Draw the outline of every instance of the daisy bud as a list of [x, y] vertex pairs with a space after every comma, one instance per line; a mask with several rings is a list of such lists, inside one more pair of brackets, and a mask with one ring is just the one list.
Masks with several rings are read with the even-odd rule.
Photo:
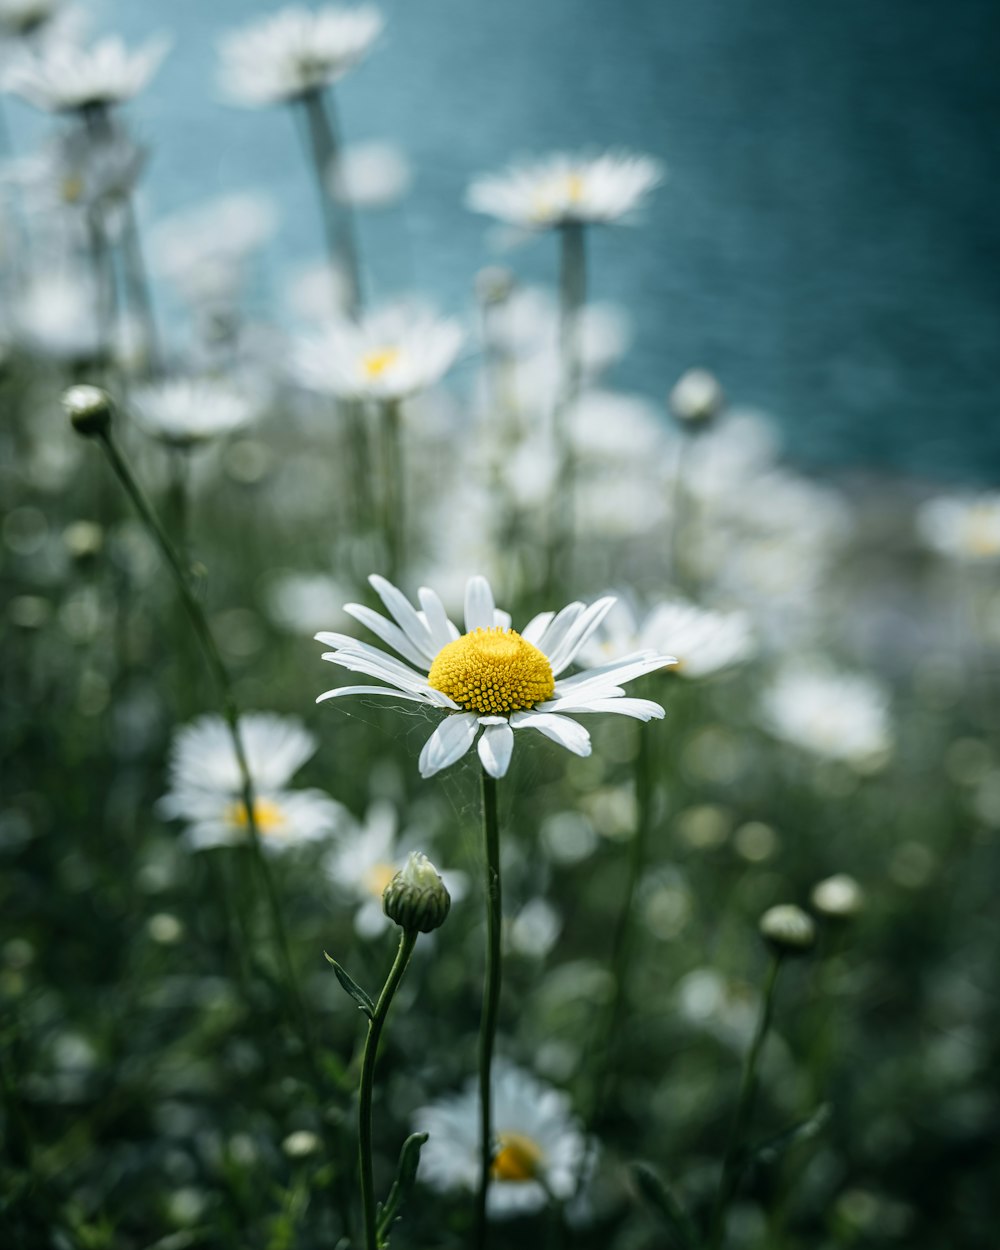
[[695, 368], [684, 373], [670, 392], [668, 399], [669, 407], [675, 418], [685, 424], [700, 425], [711, 421], [721, 411], [724, 401], [724, 393], [717, 379], [707, 370]]
[[406, 930], [427, 933], [443, 925], [451, 904], [450, 896], [440, 876], [426, 856], [418, 852], [413, 852], [402, 870], [395, 875], [383, 893], [383, 908], [387, 917]]
[[764, 913], [759, 923], [760, 934], [778, 954], [804, 954], [813, 946], [815, 939], [815, 926], [813, 920], [799, 907], [789, 904], [774, 906]]
[[104, 532], [101, 526], [95, 523], [81, 520], [72, 523], [63, 531], [63, 543], [69, 555], [74, 559], [82, 562], [92, 558], [100, 553], [104, 540]]
[[830, 919], [845, 920], [855, 917], [864, 906], [864, 896], [860, 886], [856, 880], [847, 874], [837, 874], [817, 883], [811, 894], [811, 901], [815, 909]]
[[110, 426], [113, 409], [113, 403], [108, 393], [100, 387], [88, 384], [80, 384], [69, 387], [62, 395], [62, 404], [75, 430], [81, 435], [90, 437], [104, 434]]

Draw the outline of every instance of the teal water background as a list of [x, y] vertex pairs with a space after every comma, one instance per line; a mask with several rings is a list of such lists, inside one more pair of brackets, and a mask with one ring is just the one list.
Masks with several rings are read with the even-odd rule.
[[[893, 468], [935, 478], [995, 483], [1000, 473], [1000, 218], [995, 197], [1000, 113], [1000, 7], [992, 0], [839, 0], [502, 0], [395, 0], [381, 6], [390, 20], [377, 52], [337, 90], [346, 139], [389, 138], [403, 145], [416, 169], [415, 187], [399, 209], [364, 220], [362, 241], [374, 293], [424, 290], [446, 311], [468, 313], [474, 272], [502, 259], [529, 280], [554, 279], [553, 241], [544, 237], [504, 257], [489, 248], [489, 224], [461, 207], [469, 177], [525, 154], [611, 145], [652, 152], [671, 172], [639, 227], [599, 232], [592, 249], [592, 295], [622, 302], [635, 322], [635, 342], [615, 381], [659, 399], [683, 368], [699, 363], [716, 371], [734, 400], [769, 411], [781, 424], [791, 456], [805, 465]], [[297, 133], [286, 110], [240, 110], [223, 103], [215, 80], [218, 33], [280, 6], [256, 0], [105, 0], [98, 26], [135, 39], [160, 29], [174, 32], [176, 46], [153, 84], [131, 109], [136, 128], [155, 150], [141, 203], [143, 224], [224, 191], [260, 187], [277, 198], [283, 217], [267, 261], [272, 277], [321, 253], [321, 229]], [[9, 118], [21, 143], [47, 125], [14, 103]]]

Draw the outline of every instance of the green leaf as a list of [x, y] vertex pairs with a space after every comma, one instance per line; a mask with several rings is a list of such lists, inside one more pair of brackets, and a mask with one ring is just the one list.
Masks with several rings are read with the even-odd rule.
[[774, 1162], [789, 1149], [798, 1144], [806, 1142], [816, 1137], [831, 1119], [832, 1109], [830, 1103], [823, 1103], [806, 1119], [794, 1125], [773, 1137], [749, 1148], [748, 1153], [748, 1162], [770, 1164]]
[[355, 1002], [359, 1008], [371, 1020], [374, 1016], [376, 1007], [374, 1002], [371, 998], [353, 979], [339, 963], [324, 951], [325, 958], [332, 966], [340, 984]]
[[630, 1173], [642, 1199], [658, 1213], [670, 1232], [672, 1244], [683, 1250], [695, 1250], [697, 1239], [696, 1231], [690, 1218], [653, 1168], [644, 1162], [636, 1161], [628, 1165]]
[[401, 1149], [396, 1176], [385, 1203], [378, 1208], [376, 1235], [380, 1250], [387, 1250], [389, 1243], [389, 1235], [392, 1225], [398, 1217], [399, 1209], [412, 1190], [416, 1179], [421, 1149], [428, 1139], [428, 1133], [415, 1133], [406, 1139]]

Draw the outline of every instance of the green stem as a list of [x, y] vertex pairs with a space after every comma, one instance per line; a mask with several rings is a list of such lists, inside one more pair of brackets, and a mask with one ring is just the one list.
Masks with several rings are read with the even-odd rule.
[[341, 149], [332, 98], [315, 89], [301, 98], [307, 128], [314, 176], [316, 182], [329, 260], [342, 275], [346, 284], [347, 312], [352, 317], [357, 317], [361, 306], [360, 264], [351, 206], [347, 203], [336, 204], [331, 196], [328, 184], [330, 176], [338, 162]]
[[782, 961], [781, 952], [774, 952], [766, 977], [755, 1031], [744, 1065], [736, 1110], [723, 1160], [720, 1182], [709, 1226], [708, 1250], [719, 1250], [723, 1242], [727, 1210], [736, 1190], [742, 1168], [740, 1154], [753, 1108], [757, 1085], [757, 1070], [761, 1053], [772, 1019], [775, 988]]
[[125, 287], [129, 300], [136, 311], [142, 330], [144, 352], [143, 371], [147, 376], [158, 376], [162, 371], [160, 346], [147, 268], [145, 261], [134, 200], [131, 196], [125, 200], [122, 238], [121, 242], [124, 267]]
[[690, 522], [690, 496], [685, 477], [689, 462], [693, 435], [685, 429], [681, 429], [672, 493], [670, 521], [671, 529], [668, 551], [669, 563], [667, 573], [668, 580], [679, 590], [689, 589], [687, 572], [691, 562], [684, 558], [684, 541]]
[[231, 737], [241, 779], [241, 798], [246, 811], [251, 851], [268, 900], [274, 934], [284, 975], [284, 985], [299, 1021], [303, 1044], [314, 1073], [318, 1075], [319, 1069], [308, 1020], [295, 971], [276, 887], [263, 852], [256, 817], [254, 788], [239, 727], [239, 715], [229, 675], [223, 663], [202, 606], [194, 594], [181, 559], [130, 467], [109, 431], [104, 431], [98, 437], [115, 473], [173, 574], [177, 589], [219, 691], [223, 716]]
[[486, 866], [487, 942], [487, 962], [480, 1030], [479, 1052], [480, 1131], [481, 1161], [476, 1210], [476, 1247], [481, 1250], [485, 1247], [487, 1223], [487, 1195], [493, 1159], [491, 1073], [497, 1026], [502, 975], [501, 944], [502, 898], [496, 780], [483, 770], [482, 776], [482, 803]]
[[360, 1183], [364, 1223], [364, 1238], [365, 1250], [378, 1250], [376, 1207], [374, 1191], [372, 1152], [372, 1104], [375, 1068], [381, 1035], [393, 998], [405, 972], [417, 940], [418, 930], [402, 931], [396, 957], [370, 1020], [363, 1058], [360, 1085], [358, 1130]]
[[579, 396], [582, 380], [582, 361], [580, 349], [580, 320], [586, 297], [586, 259], [584, 225], [578, 222], [569, 222], [561, 228], [559, 302], [560, 387], [553, 415], [553, 434], [559, 477], [554, 495], [550, 529], [548, 587], [550, 591], [558, 585], [560, 572], [569, 580], [565, 564], [571, 559], [575, 505], [574, 494], [575, 461], [571, 435], [568, 425], [571, 410]]
[[404, 500], [403, 481], [403, 465], [401, 435], [401, 405], [399, 400], [387, 400], [380, 403], [383, 450], [383, 532], [388, 560], [388, 576], [391, 581], [396, 581], [404, 562], [404, 541], [405, 527], [403, 523]]

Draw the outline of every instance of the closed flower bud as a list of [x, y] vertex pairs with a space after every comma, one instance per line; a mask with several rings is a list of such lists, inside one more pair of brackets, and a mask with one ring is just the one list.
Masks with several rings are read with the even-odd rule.
[[691, 369], [684, 373], [670, 392], [668, 400], [670, 409], [676, 419], [685, 424], [699, 425], [709, 422], [721, 411], [724, 401], [724, 392], [714, 375], [703, 369]]
[[811, 901], [814, 908], [825, 916], [834, 919], [850, 919], [860, 912], [864, 904], [864, 896], [860, 886], [856, 880], [847, 874], [837, 874], [817, 883], [811, 894]]
[[813, 947], [815, 939], [815, 925], [810, 916], [799, 907], [789, 904], [775, 906], [766, 911], [759, 922], [759, 930], [761, 935], [776, 952], [784, 954], [798, 954], [805, 953]]
[[430, 932], [442, 925], [450, 909], [451, 899], [442, 879], [426, 856], [418, 852], [413, 852], [402, 870], [395, 875], [383, 893], [383, 908], [386, 916], [407, 931]]
[[75, 430], [80, 434], [86, 436], [97, 436], [105, 433], [110, 426], [113, 409], [113, 403], [108, 393], [100, 387], [88, 384], [80, 384], [69, 387], [62, 395], [62, 404]]

